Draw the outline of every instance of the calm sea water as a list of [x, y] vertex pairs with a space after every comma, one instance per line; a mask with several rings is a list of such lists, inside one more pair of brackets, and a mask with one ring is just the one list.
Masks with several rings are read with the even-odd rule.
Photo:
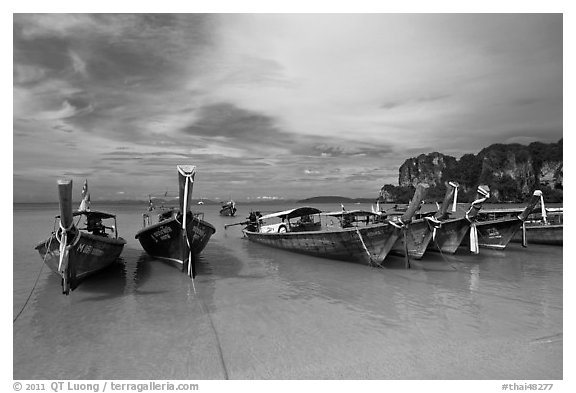
[[[147, 256], [133, 236], [141, 227], [142, 206], [108, 205], [99, 207], [93, 202], [93, 209], [117, 213], [119, 233], [127, 240], [121, 259], [107, 270], [84, 281], [69, 297], [61, 294], [60, 279], [43, 265], [33, 245], [49, 236], [58, 205], [14, 205], [13, 308], [14, 318], [21, 310], [32, 290], [31, 298], [13, 326], [13, 379], [416, 379], [563, 379], [563, 356], [562, 247], [530, 245], [528, 250], [513, 242], [505, 251], [481, 250], [480, 255], [470, 255], [464, 250], [455, 255], [428, 254], [406, 271], [401, 258], [389, 257], [383, 269], [356, 264], [299, 255], [248, 242], [242, 238], [239, 226], [225, 230], [223, 225], [243, 220], [251, 209], [273, 212], [293, 206], [239, 206], [237, 218], [219, 217], [218, 206], [197, 206], [217, 230], [199, 259], [199, 271], [194, 288], [187, 276], [174, 267]], [[338, 210], [340, 205], [316, 205], [323, 210]]]

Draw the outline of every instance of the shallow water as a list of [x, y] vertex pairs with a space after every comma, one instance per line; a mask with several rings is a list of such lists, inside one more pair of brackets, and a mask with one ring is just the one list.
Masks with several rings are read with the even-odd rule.
[[[43, 265], [33, 246], [50, 234], [58, 205], [14, 205], [14, 318], [20, 312], [36, 282], [29, 302], [14, 324], [13, 379], [442, 379], [562, 379], [563, 356], [562, 247], [530, 245], [527, 250], [512, 242], [505, 251], [482, 250], [478, 256], [461, 250], [454, 256], [430, 253], [406, 271], [403, 258], [388, 257], [383, 268], [299, 255], [243, 240], [239, 226], [224, 229], [224, 225], [244, 220], [253, 206], [240, 206], [236, 217], [219, 217], [218, 206], [199, 206], [217, 231], [199, 258], [198, 275], [194, 283], [174, 267], [147, 256], [133, 236], [141, 226], [142, 206], [111, 205], [100, 208], [118, 215], [119, 234], [128, 240], [120, 260], [107, 270], [84, 281], [69, 297], [61, 294], [60, 279]], [[281, 205], [260, 207], [264, 212], [282, 210], [292, 206]], [[321, 210], [338, 210], [340, 205], [317, 205]]]

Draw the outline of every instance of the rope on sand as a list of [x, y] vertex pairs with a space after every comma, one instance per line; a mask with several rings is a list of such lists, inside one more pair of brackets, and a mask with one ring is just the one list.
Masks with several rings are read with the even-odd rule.
[[15, 323], [22, 313], [26, 307], [36, 287], [42, 272], [45, 264], [46, 258], [50, 249], [51, 244], [54, 237], [55, 236], [51, 236], [47, 246], [46, 247], [46, 252], [43, 259], [40, 270], [39, 271], [34, 284], [24, 304], [21, 309], [18, 313], [13, 320], [13, 324]]

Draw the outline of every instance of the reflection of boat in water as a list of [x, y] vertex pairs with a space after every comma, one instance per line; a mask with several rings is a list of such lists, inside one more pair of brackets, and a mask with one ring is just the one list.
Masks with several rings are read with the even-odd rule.
[[537, 204], [540, 200], [542, 193], [540, 190], [536, 190], [525, 208], [518, 215], [518, 209], [483, 209], [478, 213], [477, 218], [470, 228], [470, 242], [474, 242], [477, 237], [477, 244], [481, 247], [496, 249], [505, 249], [515, 234], [522, 228], [524, 223]]
[[151, 256], [176, 263], [193, 278], [196, 274], [195, 260], [194, 255], [201, 252], [215, 232], [215, 228], [203, 219], [203, 213], [191, 213], [190, 208], [192, 191], [195, 173], [195, 166], [178, 166], [180, 210], [172, 208], [163, 209], [158, 216], [158, 222], [152, 224], [148, 213], [143, 214], [143, 228], [135, 236], [140, 242], [145, 251]]
[[225, 216], [233, 216], [235, 215], [237, 210], [235, 202], [231, 199], [229, 202], [223, 203], [220, 211], [220, 215]]
[[[83, 191], [84, 197], [80, 211], [72, 212], [72, 180], [58, 180], [60, 215], [55, 218], [54, 230], [48, 239], [40, 243], [35, 247], [42, 257], [44, 261], [51, 269], [62, 277], [63, 294], [69, 294], [70, 290], [74, 290], [82, 279], [107, 267], [114, 262], [121, 253], [126, 242], [123, 238], [119, 237], [116, 228], [116, 215], [97, 211], [90, 211], [88, 206], [89, 198], [86, 181]], [[106, 220], [113, 220], [114, 224], [110, 226], [105, 225]], [[58, 222], [59, 228], [55, 229]], [[79, 219], [74, 222], [75, 217]], [[79, 225], [86, 225], [84, 228]]]
[[[405, 224], [409, 222], [420, 204], [427, 186], [419, 185], [406, 213], [396, 221], [392, 221], [369, 219], [367, 225], [365, 216], [363, 221], [353, 220], [354, 216], [336, 212], [334, 217], [340, 215], [347, 224], [332, 227], [322, 226], [320, 222], [320, 210], [312, 207], [302, 207], [258, 217], [254, 212], [246, 222], [238, 223], [246, 226], [242, 233], [251, 241], [273, 247], [299, 253], [320, 257], [360, 263], [366, 263], [378, 265], [382, 263], [399, 237], [403, 235]], [[267, 224], [266, 220], [277, 219], [282, 221], [274, 224]]]

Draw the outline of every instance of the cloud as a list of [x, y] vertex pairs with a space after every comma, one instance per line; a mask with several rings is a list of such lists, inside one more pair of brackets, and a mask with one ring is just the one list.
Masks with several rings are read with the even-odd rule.
[[286, 153], [300, 143], [297, 137], [283, 130], [274, 118], [263, 113], [243, 109], [228, 103], [219, 103], [202, 107], [197, 111], [195, 121], [181, 130], [188, 135], [199, 136], [216, 144], [239, 148], [249, 151], [259, 151], [258, 157], [264, 157], [275, 154]]
[[88, 113], [92, 112], [93, 110], [92, 106], [89, 104], [84, 107], [78, 107], [72, 104], [68, 99], [61, 103], [61, 107], [57, 110], [51, 111], [45, 111], [38, 114], [35, 118], [39, 120], [54, 120], [65, 119], [77, 116], [81, 116]]
[[366, 146], [368, 144], [359, 142], [353, 143], [342, 140], [341, 139], [340, 144], [331, 144], [323, 143], [312, 147], [311, 151], [313, 155], [318, 155], [325, 158], [330, 157], [381, 157], [393, 151], [393, 147], [387, 144]]
[[74, 52], [75, 51], [69, 50], [69, 55], [71, 59], [74, 72], [78, 73], [84, 76], [87, 76], [86, 63], [81, 59], [79, 55]]
[[[545, 142], [560, 140], [563, 130], [562, 14], [15, 14], [13, 33], [13, 123], [15, 175], [40, 187], [46, 184], [44, 179], [73, 169], [109, 183], [101, 189], [115, 196], [115, 185], [130, 195], [144, 192], [148, 184], [172, 185], [174, 165], [183, 161], [198, 165], [202, 193], [219, 193], [224, 183], [237, 195], [268, 196], [271, 188], [287, 195], [308, 192], [313, 187], [336, 193], [343, 189], [361, 195], [388, 183], [397, 183], [397, 167], [411, 155], [436, 151], [457, 156], [476, 152], [493, 143], [539, 140]], [[34, 189], [22, 182], [15, 184], [15, 198]], [[313, 179], [305, 189], [298, 185]]]
[[43, 68], [34, 65], [16, 64], [14, 66], [14, 77], [13, 79], [15, 84], [20, 85], [31, 84], [42, 80], [45, 75], [45, 72]]

